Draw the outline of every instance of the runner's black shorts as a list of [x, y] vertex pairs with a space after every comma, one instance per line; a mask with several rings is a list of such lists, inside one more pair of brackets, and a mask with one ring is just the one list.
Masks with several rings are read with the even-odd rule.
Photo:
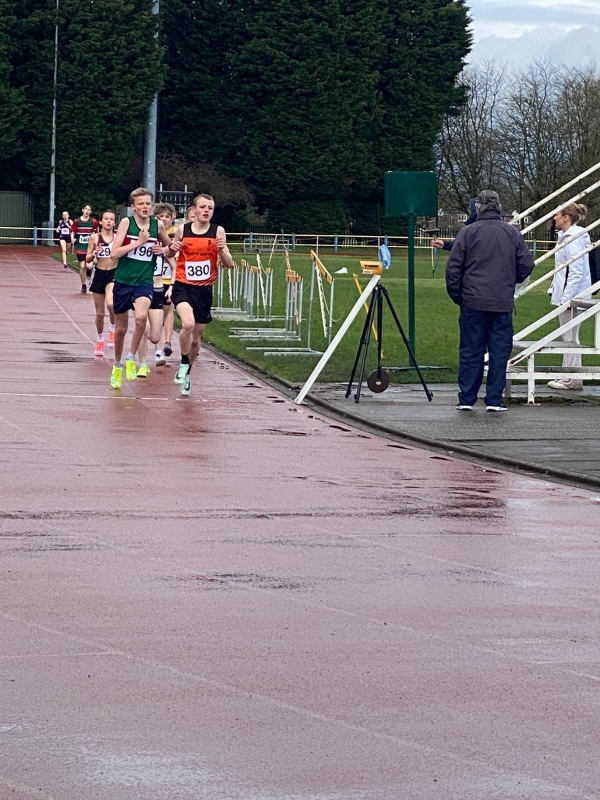
[[76, 251], [75, 254], [76, 258], [79, 263], [84, 262], [86, 261], [87, 249], [83, 252], [79, 251]]
[[122, 283], [114, 282], [113, 296], [114, 314], [121, 314], [133, 309], [135, 301], [141, 297], [145, 297], [151, 300], [153, 295], [153, 284], [144, 284], [136, 286]]
[[195, 286], [182, 283], [176, 281], [173, 285], [171, 300], [176, 309], [180, 303], [188, 303], [192, 308], [196, 324], [206, 324], [212, 322], [211, 310], [213, 295], [213, 291], [212, 286]]
[[60, 241], [63, 241], [69, 244], [71, 244], [71, 238], [69, 234], [65, 235], [61, 235], [59, 238]]
[[163, 287], [154, 287], [150, 309], [157, 310], [162, 310], [164, 305], [165, 299], [164, 300], [165, 288]]
[[116, 268], [108, 270], [98, 269], [96, 266], [92, 271], [89, 288], [92, 293], [102, 294], [106, 294], [106, 288], [109, 284], [114, 282], [114, 279]]

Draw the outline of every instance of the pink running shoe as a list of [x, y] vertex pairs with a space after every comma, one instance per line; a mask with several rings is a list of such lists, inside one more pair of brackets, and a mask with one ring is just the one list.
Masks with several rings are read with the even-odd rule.
[[115, 341], [115, 336], [114, 331], [110, 331], [108, 335], [108, 347], [114, 347]]
[[94, 355], [98, 357], [103, 357], [104, 353], [104, 342], [102, 341], [97, 341], [95, 347], [94, 351]]

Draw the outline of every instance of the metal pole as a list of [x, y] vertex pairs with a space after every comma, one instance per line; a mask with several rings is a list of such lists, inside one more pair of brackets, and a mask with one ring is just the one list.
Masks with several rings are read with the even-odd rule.
[[409, 329], [409, 340], [412, 352], [415, 353], [416, 338], [415, 335], [415, 215], [410, 215], [408, 219], [408, 307]]
[[[55, 184], [56, 162], [56, 128], [57, 106], [57, 83], [58, 61], [58, 45], [59, 23], [59, 4], [60, 0], [56, 0], [55, 46], [54, 59], [53, 88], [52, 132], [51, 139], [50, 189], [49, 192], [49, 207], [48, 216], [50, 228], [53, 232], [55, 219]], [[52, 239], [52, 231], [49, 235], [50, 242]]]
[[[154, 195], [156, 190], [156, 165], [157, 143], [158, 105], [158, 93], [154, 98], [150, 107], [146, 129], [143, 180], [144, 187], [148, 188]], [[159, 0], [154, 0], [152, 12], [157, 16], [159, 13]]]

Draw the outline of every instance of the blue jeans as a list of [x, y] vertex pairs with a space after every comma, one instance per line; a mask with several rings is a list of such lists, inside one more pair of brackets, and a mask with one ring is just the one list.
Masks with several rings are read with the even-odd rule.
[[489, 312], [472, 309], [461, 305], [459, 321], [460, 337], [458, 382], [459, 386], [459, 405], [473, 405], [477, 400], [477, 395], [483, 379], [484, 369], [484, 357], [487, 349], [489, 355], [488, 374], [484, 401], [486, 405], [497, 406], [501, 404], [506, 381], [506, 366], [512, 350], [513, 335], [512, 312]]

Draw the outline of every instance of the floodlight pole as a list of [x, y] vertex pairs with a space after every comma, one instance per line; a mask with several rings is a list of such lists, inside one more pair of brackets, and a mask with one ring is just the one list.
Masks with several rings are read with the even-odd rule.
[[412, 353], [416, 353], [415, 309], [415, 221], [416, 219], [414, 215], [409, 215], [408, 220], [408, 318], [409, 326], [408, 337]]
[[[56, 168], [56, 133], [57, 111], [57, 82], [58, 60], [59, 9], [60, 0], [56, 0], [56, 11], [54, 51], [53, 95], [52, 120], [51, 145], [50, 180], [49, 199], [49, 207], [48, 216], [50, 229], [54, 230], [55, 212], [55, 190]], [[49, 233], [49, 241], [52, 241], [52, 233]]]
[[[156, 192], [156, 166], [157, 144], [158, 104], [158, 94], [156, 94], [149, 109], [148, 119], [146, 128], [143, 179], [143, 186], [149, 189], [154, 195]], [[159, 0], [154, 0], [152, 12], [157, 16], [159, 13]]]

